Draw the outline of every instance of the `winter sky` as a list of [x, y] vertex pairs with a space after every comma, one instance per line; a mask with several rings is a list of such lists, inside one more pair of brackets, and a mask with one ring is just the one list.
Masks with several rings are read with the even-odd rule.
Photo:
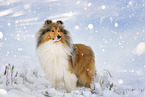
[[63, 21], [66, 29], [70, 32], [74, 43], [80, 43], [88, 45], [92, 47], [95, 53], [96, 61], [96, 67], [99, 72], [104, 69], [109, 70], [113, 76], [115, 81], [121, 85], [141, 88], [145, 87], [145, 33], [145, 0], [0, 0], [0, 68], [3, 68], [5, 64], [9, 63], [25, 69], [39, 66], [39, 63], [36, 56], [35, 51], [36, 44], [35, 39], [35, 34], [43, 24], [46, 19], [50, 19], [54, 21], [59, 20]]

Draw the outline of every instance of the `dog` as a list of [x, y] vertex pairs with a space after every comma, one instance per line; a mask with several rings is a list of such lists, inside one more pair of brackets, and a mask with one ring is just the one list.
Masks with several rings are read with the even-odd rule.
[[91, 88], [91, 84], [96, 74], [95, 59], [94, 53], [91, 48], [91, 47], [81, 44], [73, 44], [71, 39], [69, 31], [66, 30], [62, 21], [60, 20], [56, 21], [58, 22], [53, 22], [50, 20], [46, 20], [44, 24], [37, 33], [36, 36], [37, 41], [36, 52], [41, 65], [45, 73], [47, 74], [51, 84], [51, 87], [57, 88], [57, 83], [63, 82], [66, 88], [67, 92], [71, 92], [73, 90], [78, 86], [84, 86], [90, 88]]

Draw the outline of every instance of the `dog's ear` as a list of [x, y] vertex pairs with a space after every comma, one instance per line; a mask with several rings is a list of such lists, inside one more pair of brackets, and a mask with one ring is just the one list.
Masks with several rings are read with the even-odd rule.
[[47, 20], [46, 19], [45, 24], [47, 24], [47, 25], [52, 23], [52, 21], [51, 20]]
[[63, 25], [63, 22], [60, 20], [58, 20], [57, 23]]

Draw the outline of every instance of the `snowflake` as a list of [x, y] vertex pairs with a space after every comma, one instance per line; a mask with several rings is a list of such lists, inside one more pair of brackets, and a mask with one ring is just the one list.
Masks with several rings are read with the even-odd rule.
[[102, 49], [102, 52], [105, 52], [105, 49]]
[[131, 1], [127, 4], [132, 5], [133, 5], [133, 2]]
[[8, 26], [11, 26], [11, 23], [8, 23]]
[[106, 6], [104, 5], [101, 6], [102, 9], [106, 9]]
[[92, 4], [93, 3], [88, 3], [88, 6], [91, 6]]
[[143, 42], [142, 42], [138, 44], [136, 48], [136, 54], [140, 55], [144, 53], [145, 53], [145, 43]]
[[115, 23], [114, 26], [117, 27], [118, 27], [118, 23]]
[[89, 24], [88, 27], [90, 30], [93, 29], [93, 25], [91, 24]]
[[18, 51], [22, 51], [24, 49], [22, 48], [18, 48]]
[[80, 1], [77, 1], [76, 4], [80, 4]]
[[4, 33], [0, 32], [0, 39], [3, 38], [3, 34]]
[[75, 29], [78, 30], [79, 28], [78, 24], [77, 26], [76, 24]]

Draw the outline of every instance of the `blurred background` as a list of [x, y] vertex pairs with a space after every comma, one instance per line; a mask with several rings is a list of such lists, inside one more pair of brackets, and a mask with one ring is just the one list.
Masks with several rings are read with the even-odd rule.
[[40, 67], [35, 51], [36, 46], [35, 35], [39, 28], [43, 25], [45, 20], [50, 19], [53, 21], [62, 20], [66, 29], [70, 32], [72, 37], [73, 43], [80, 43], [88, 45], [92, 47], [95, 53], [96, 67], [99, 73], [105, 69], [111, 73], [113, 77], [113, 81], [117, 83], [122, 86], [141, 89], [145, 87], [145, 33], [145, 0], [84, 0], [0, 0], [0, 70], [4, 69], [6, 64], [10, 63], [10, 64], [14, 65], [19, 69], [26, 70], [29, 68]]

